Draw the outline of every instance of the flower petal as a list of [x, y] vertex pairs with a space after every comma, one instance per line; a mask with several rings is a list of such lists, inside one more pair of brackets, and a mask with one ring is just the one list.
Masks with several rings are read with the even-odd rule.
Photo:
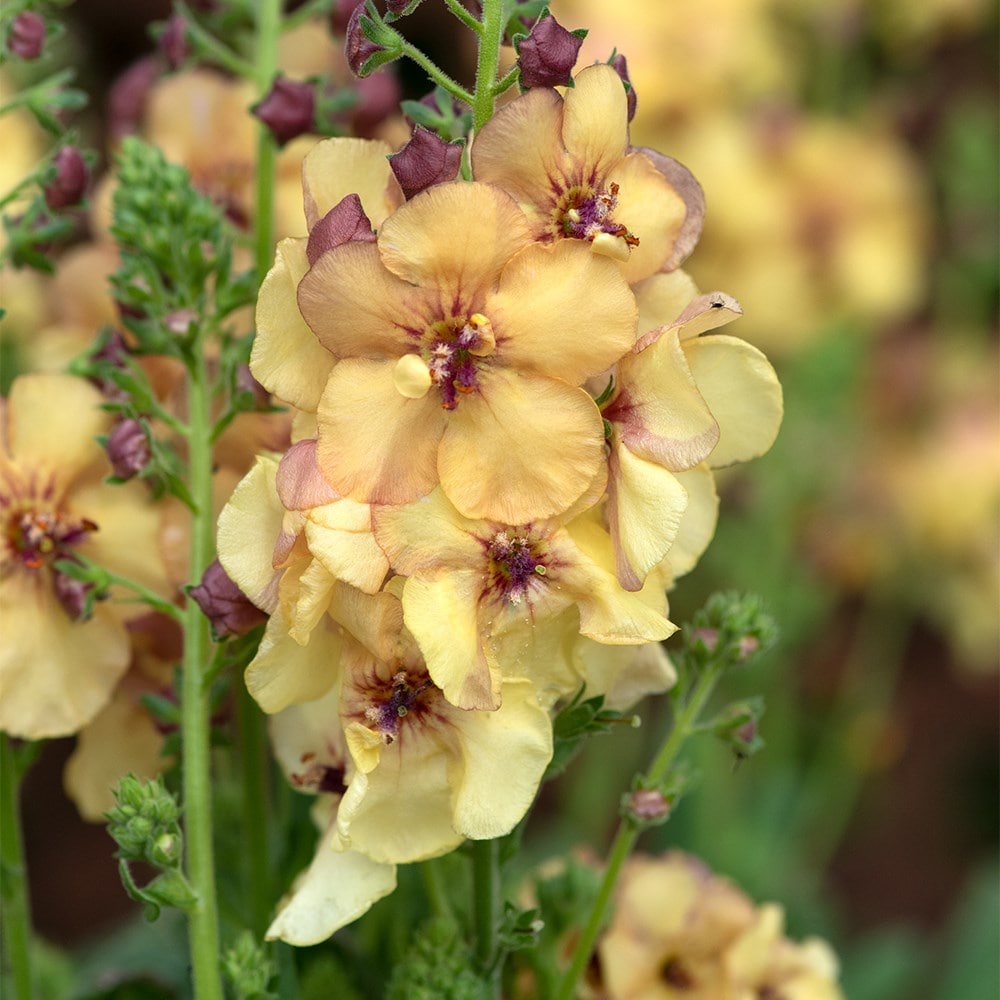
[[379, 590], [389, 569], [389, 564], [372, 531], [370, 506], [345, 498], [324, 506], [315, 508], [308, 515], [305, 528], [306, 538], [310, 551], [332, 576], [373, 595]]
[[683, 270], [675, 270], [668, 273], [658, 273], [635, 286], [634, 290], [639, 310], [638, 334], [641, 341], [652, 331], [662, 326], [672, 324], [681, 314], [687, 305], [699, 295], [698, 290], [692, 278]]
[[451, 415], [441, 443], [438, 461], [442, 486], [449, 499], [464, 516], [518, 524], [562, 513], [588, 488], [604, 459], [604, 435], [600, 414], [587, 392], [557, 380], [495, 368], [480, 374], [480, 393], [464, 399]]
[[667, 558], [672, 574], [677, 577], [692, 570], [713, 538], [718, 516], [719, 501], [715, 488], [714, 477], [706, 464], [702, 463], [692, 469], [674, 474], [688, 495], [688, 502]]
[[303, 410], [314, 412], [334, 361], [332, 355], [320, 344], [300, 313], [296, 297], [298, 284], [309, 268], [305, 253], [306, 239], [288, 239], [278, 244], [274, 264], [264, 280], [259, 294], [256, 315], [257, 332], [251, 349], [250, 368], [255, 378], [266, 388], [281, 399]]
[[317, 143], [306, 156], [302, 165], [303, 190], [306, 218], [310, 229], [348, 194], [358, 194], [365, 212], [374, 227], [378, 227], [393, 208], [403, 203], [403, 197], [387, 160], [393, 149], [384, 141], [335, 136]]
[[485, 307], [497, 334], [497, 353], [508, 366], [553, 377], [576, 385], [607, 369], [635, 343], [637, 312], [634, 298], [617, 262], [593, 254], [587, 245], [575, 240], [562, 240], [550, 245], [535, 244], [513, 258], [503, 270], [497, 292], [488, 299]]
[[337, 358], [368, 357], [400, 357], [413, 349], [426, 326], [438, 317], [432, 312], [437, 296], [413, 287], [384, 268], [375, 244], [354, 242], [341, 245], [321, 255], [301, 280], [297, 292], [298, 309], [319, 342]]
[[574, 77], [574, 86], [565, 93], [562, 135], [564, 146], [573, 159], [584, 166], [584, 175], [588, 177], [608, 178], [608, 171], [624, 156], [627, 144], [627, 97], [622, 80], [611, 66], [603, 63], [585, 68]]
[[430, 579], [411, 577], [407, 580], [403, 593], [404, 620], [423, 654], [429, 674], [449, 702], [461, 709], [495, 710], [500, 704], [500, 676], [490, 671], [482, 644], [477, 614], [483, 590], [482, 573], [477, 571], [453, 571], [441, 573]]
[[362, 502], [395, 504], [411, 501], [430, 492], [438, 484], [437, 461], [438, 449], [448, 415], [432, 397], [417, 399], [402, 397], [394, 387], [392, 362], [352, 358], [339, 363], [332, 374], [320, 404], [317, 458], [324, 475], [339, 493]]
[[442, 302], [449, 303], [455, 298], [467, 303], [473, 302], [491, 288], [508, 259], [531, 242], [527, 219], [514, 201], [499, 188], [477, 183], [458, 182], [434, 185], [408, 202], [385, 221], [378, 238], [378, 248], [385, 267], [407, 283], [440, 288]]
[[683, 348], [694, 379], [720, 429], [720, 439], [709, 457], [709, 465], [716, 468], [751, 459], [766, 452], [776, 439], [783, 413], [782, 390], [772, 366], [758, 349], [737, 338], [726, 335], [712, 335], [684, 341]]

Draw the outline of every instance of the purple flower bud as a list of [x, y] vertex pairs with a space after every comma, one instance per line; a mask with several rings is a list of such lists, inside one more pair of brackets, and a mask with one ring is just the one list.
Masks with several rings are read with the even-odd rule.
[[385, 6], [387, 11], [396, 14], [400, 14], [408, 7], [412, 0], [385, 0]]
[[611, 60], [611, 65], [626, 85], [627, 97], [628, 121], [631, 122], [634, 118], [637, 106], [637, 95], [628, 74], [627, 62], [625, 56], [619, 53]]
[[88, 594], [95, 588], [93, 584], [77, 580], [62, 572], [58, 571], [54, 573], [53, 581], [54, 588], [57, 599], [71, 620], [75, 622], [84, 620]]
[[46, 28], [44, 20], [36, 13], [26, 9], [16, 16], [12, 21], [7, 41], [8, 50], [14, 55], [25, 60], [33, 60], [39, 57], [43, 51], [46, 34]]
[[345, 53], [348, 64], [354, 74], [360, 77], [362, 67], [369, 58], [382, 49], [365, 35], [360, 24], [360, 18], [365, 13], [364, 3], [357, 5], [352, 12], [345, 31]]
[[89, 178], [89, 171], [79, 150], [73, 146], [63, 146], [52, 161], [56, 171], [55, 177], [44, 187], [44, 194], [47, 205], [54, 210], [58, 210], [79, 204], [83, 197]]
[[359, 77], [367, 76], [382, 65], [399, 57], [403, 50], [403, 39], [395, 30], [385, 23], [367, 14], [364, 3], [354, 8], [347, 26], [345, 38], [345, 55], [349, 66], [354, 74]]
[[267, 390], [252, 374], [247, 364], [243, 364], [238, 367], [236, 374], [236, 384], [239, 389], [253, 395], [257, 409], [262, 410], [268, 408], [271, 404], [271, 396]]
[[637, 789], [628, 796], [627, 806], [629, 813], [636, 819], [646, 823], [662, 822], [670, 815], [671, 803], [663, 793], [656, 789]]
[[445, 142], [435, 133], [420, 127], [416, 127], [408, 143], [398, 152], [390, 156], [390, 166], [408, 200], [433, 184], [452, 181], [458, 174], [462, 153], [462, 145]]
[[170, 69], [175, 70], [180, 68], [190, 53], [190, 49], [187, 39], [187, 25], [185, 19], [180, 15], [174, 15], [167, 20], [158, 39], [158, 47], [165, 57]]
[[245, 634], [267, 619], [266, 614], [252, 604], [229, 577], [219, 562], [217, 559], [207, 567], [199, 585], [191, 589], [190, 595], [210, 621], [216, 637], [221, 638], [228, 636]]
[[536, 22], [527, 38], [520, 41], [517, 46], [521, 86], [527, 88], [566, 85], [571, 82], [571, 73], [586, 33], [577, 34], [564, 28], [550, 15], [546, 15]]
[[161, 73], [160, 59], [151, 55], [135, 62], [117, 78], [110, 89], [107, 104], [108, 130], [113, 141], [138, 130], [144, 113], [150, 89]]
[[253, 114], [269, 129], [278, 145], [282, 146], [294, 138], [313, 130], [316, 99], [314, 83], [296, 81], [279, 75], [274, 81], [268, 94], [251, 109]]
[[310, 229], [306, 250], [308, 260], [311, 266], [327, 251], [348, 242], [376, 242], [376, 237], [357, 194], [351, 194], [346, 196]]
[[139, 421], [132, 419], [123, 419], [114, 426], [108, 436], [105, 447], [112, 466], [114, 476], [123, 480], [131, 479], [142, 471], [149, 462], [151, 455], [149, 440], [146, 430]]

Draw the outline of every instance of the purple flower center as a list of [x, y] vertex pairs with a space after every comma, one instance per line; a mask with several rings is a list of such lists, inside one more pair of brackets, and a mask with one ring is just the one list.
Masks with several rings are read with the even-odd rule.
[[439, 321], [431, 325], [424, 334], [422, 356], [428, 367], [432, 382], [440, 391], [443, 409], [456, 410], [461, 396], [474, 393], [478, 387], [478, 371], [484, 357], [492, 353], [495, 345], [491, 324], [483, 314], [475, 313], [467, 318], [449, 321]]
[[391, 687], [386, 685], [372, 695], [372, 703], [365, 710], [364, 715], [369, 726], [379, 732], [386, 744], [392, 744], [398, 736], [401, 721], [409, 717], [420, 718], [429, 707], [436, 689], [426, 674], [411, 676], [406, 670], [400, 670], [392, 678]]
[[606, 188], [595, 189], [588, 185], [579, 185], [566, 190], [558, 202], [553, 212], [556, 235], [592, 242], [601, 233], [624, 239], [628, 246], [637, 246], [640, 240], [623, 225], [615, 222], [612, 216], [617, 205], [619, 185], [611, 182]]
[[521, 535], [512, 535], [510, 531], [503, 530], [496, 533], [490, 542], [488, 551], [493, 588], [501, 593], [511, 605], [518, 605], [522, 603], [537, 580], [546, 575], [546, 567], [539, 558], [531, 538]]
[[85, 518], [75, 518], [61, 510], [41, 509], [29, 504], [20, 504], [7, 512], [3, 525], [2, 538], [6, 557], [16, 559], [25, 569], [36, 570], [59, 559], [72, 557], [72, 546], [81, 541], [88, 533], [97, 529], [97, 524]]

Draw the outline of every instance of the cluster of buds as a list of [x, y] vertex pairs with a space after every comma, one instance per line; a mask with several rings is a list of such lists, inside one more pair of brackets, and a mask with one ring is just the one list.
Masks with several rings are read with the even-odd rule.
[[[711, 332], [739, 316], [739, 306], [724, 293], [701, 294], [679, 266], [698, 240], [703, 204], [699, 185], [678, 162], [628, 143], [629, 94], [616, 67], [600, 64], [578, 73], [565, 96], [546, 85], [532, 86], [478, 131], [471, 153], [472, 182], [456, 178], [460, 148], [421, 130], [389, 163], [386, 143], [331, 139], [316, 145], [302, 167], [309, 236], [283, 241], [260, 293], [251, 371], [265, 388], [298, 411], [290, 450], [260, 457], [221, 513], [218, 542], [221, 565], [254, 605], [270, 615], [258, 654], [245, 673], [250, 692], [271, 718], [274, 748], [294, 787], [322, 796], [326, 828], [315, 860], [269, 933], [299, 945], [320, 941], [394, 888], [396, 865], [442, 854], [465, 840], [502, 837], [524, 816], [553, 757], [553, 717], [582, 692], [618, 709], [670, 686], [675, 674], [659, 643], [673, 632], [665, 595], [676, 577], [691, 569], [712, 536], [717, 504], [711, 468], [750, 458], [769, 448], [781, 418], [781, 390], [764, 356], [743, 341]], [[670, 806], [644, 796], [631, 805], [647, 823], [662, 818]], [[337, 905], [317, 907], [317, 884], [337, 879]]]

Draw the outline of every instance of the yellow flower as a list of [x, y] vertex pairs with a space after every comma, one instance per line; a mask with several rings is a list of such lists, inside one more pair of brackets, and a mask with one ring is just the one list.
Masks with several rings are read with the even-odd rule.
[[[429, 676], [416, 644], [404, 627], [401, 604], [394, 593], [389, 590], [373, 596], [356, 593], [332, 609], [343, 629], [342, 644], [326, 644], [333, 683], [324, 697], [289, 707], [274, 718], [273, 735], [283, 760], [297, 761], [301, 779], [292, 781], [307, 789], [318, 764], [327, 783], [335, 772], [344, 793], [337, 810], [333, 844], [339, 850], [355, 850], [376, 861], [389, 864], [415, 861], [448, 852], [466, 838], [489, 839], [504, 835], [523, 817], [534, 797], [553, 748], [548, 713], [539, 705], [531, 682], [519, 679], [504, 680], [502, 706], [494, 712], [466, 711], [449, 704]], [[315, 630], [311, 642], [325, 643], [325, 633]], [[324, 790], [322, 781], [311, 790]]]
[[99, 603], [89, 621], [74, 621], [80, 595], [74, 582], [53, 567], [56, 560], [72, 560], [77, 553], [163, 594], [167, 591], [156, 553], [158, 518], [141, 484], [109, 485], [102, 481], [111, 468], [95, 436], [108, 428], [111, 418], [99, 408], [101, 394], [84, 380], [59, 375], [25, 375], [14, 381], [6, 408], [6, 423], [0, 441], [0, 600], [5, 634], [0, 650], [0, 729], [29, 740], [75, 733], [106, 705], [130, 661], [130, 642], [120, 609]]
[[763, 454], [773, 444], [782, 416], [781, 388], [769, 363], [757, 349], [734, 337], [707, 333], [741, 316], [741, 308], [730, 296], [717, 292], [700, 296], [684, 271], [653, 276], [635, 288], [640, 309], [639, 340], [614, 370], [614, 392], [601, 411], [610, 428], [608, 523], [615, 546], [618, 578], [628, 589], [639, 589], [650, 570], [668, 557], [675, 577], [691, 569], [714, 533], [717, 502], [711, 470]]
[[[464, 519], [438, 489], [420, 502], [372, 509], [375, 535], [397, 573], [407, 576], [402, 599], [406, 625], [419, 644], [431, 676], [450, 702], [460, 707], [487, 709], [498, 707], [502, 676], [528, 676], [542, 689], [549, 678], [528, 673], [529, 657], [505, 657], [502, 646], [530, 642], [529, 636], [502, 638], [505, 633], [547, 631], [553, 618], [569, 606], [578, 609], [577, 631], [604, 644], [625, 645], [664, 639], [676, 629], [666, 618], [666, 606], [660, 590], [659, 610], [618, 586], [613, 575], [574, 533], [574, 524], [555, 519], [512, 526], [492, 521]], [[597, 525], [576, 524], [577, 532], [602, 531]], [[441, 621], [450, 623], [446, 632], [441, 630]]]
[[428, 493], [440, 482], [448, 498], [464, 516], [516, 524], [566, 511], [597, 476], [603, 457], [603, 433], [598, 409], [580, 383], [610, 366], [635, 341], [635, 300], [616, 264], [569, 240], [546, 246], [533, 242], [525, 216], [501, 190], [483, 184], [459, 182], [434, 186], [401, 207], [381, 224], [377, 243], [351, 241], [320, 255], [298, 286], [299, 309], [320, 342], [336, 359], [318, 408], [318, 460], [325, 476], [339, 493], [370, 503], [403, 503]]
[[475, 138], [471, 155], [475, 179], [497, 185], [512, 195], [529, 218], [532, 237], [548, 243], [566, 237], [588, 241], [595, 252], [623, 261], [623, 270], [631, 283], [680, 264], [696, 243], [701, 227], [704, 200], [698, 183], [679, 163], [651, 150], [631, 148], [628, 143], [626, 96], [622, 80], [610, 65], [595, 65], [580, 72], [564, 97], [551, 88], [533, 88], [498, 111]]

